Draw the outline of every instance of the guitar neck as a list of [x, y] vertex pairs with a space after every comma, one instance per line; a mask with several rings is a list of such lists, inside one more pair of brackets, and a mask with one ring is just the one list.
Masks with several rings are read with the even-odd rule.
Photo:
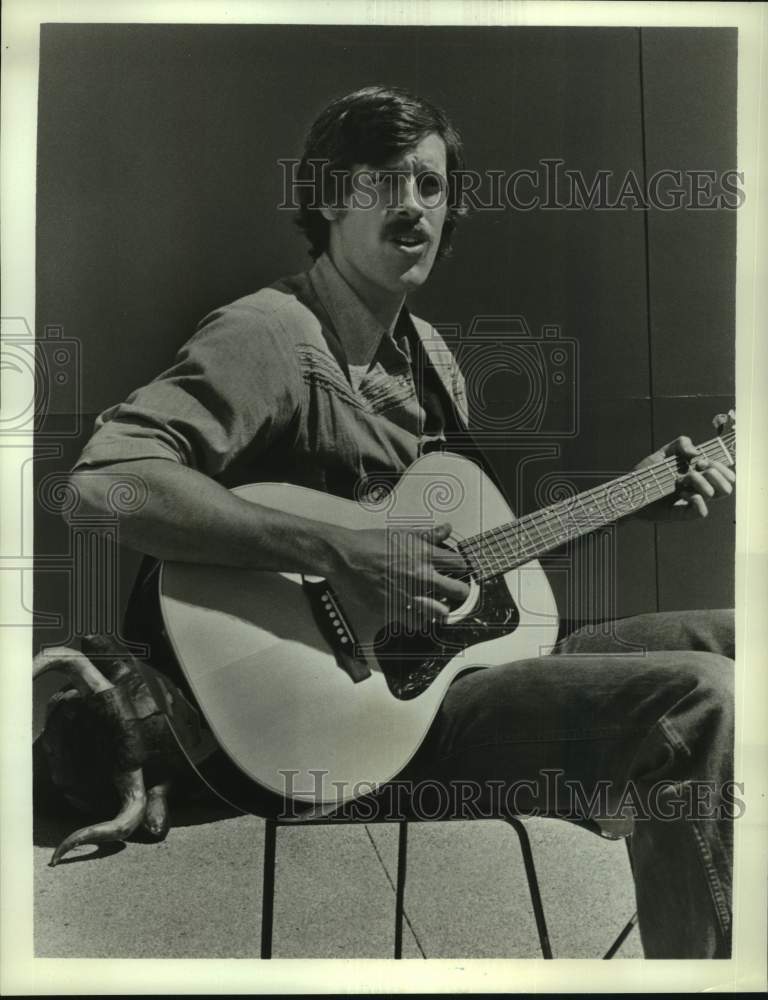
[[[570, 541], [615, 522], [674, 492], [680, 473], [677, 459], [673, 457], [626, 474], [607, 483], [570, 497], [496, 528], [464, 539], [459, 548], [480, 579], [487, 579], [512, 570]], [[707, 459], [733, 465], [735, 452], [735, 432], [731, 431], [697, 446]]]

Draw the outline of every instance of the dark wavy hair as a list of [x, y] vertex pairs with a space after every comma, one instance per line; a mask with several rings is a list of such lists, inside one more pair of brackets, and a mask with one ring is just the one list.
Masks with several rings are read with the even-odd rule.
[[332, 189], [336, 179], [358, 163], [382, 167], [432, 133], [443, 138], [446, 149], [447, 193], [447, 211], [437, 256], [446, 257], [450, 251], [451, 239], [459, 217], [466, 211], [460, 203], [461, 191], [459, 175], [463, 168], [463, 147], [461, 137], [442, 110], [402, 88], [374, 85], [362, 88], [335, 100], [324, 109], [311, 127], [306, 139], [303, 155], [296, 175], [296, 197], [300, 207], [295, 222], [309, 240], [311, 257], [316, 260], [327, 248], [329, 241], [329, 224], [320, 211], [324, 193]]

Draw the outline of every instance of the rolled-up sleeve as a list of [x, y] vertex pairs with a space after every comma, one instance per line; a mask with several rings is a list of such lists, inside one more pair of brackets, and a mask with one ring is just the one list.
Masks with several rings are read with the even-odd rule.
[[301, 406], [303, 390], [290, 331], [284, 328], [280, 309], [263, 308], [243, 300], [215, 311], [203, 320], [194, 336], [180, 350], [172, 367], [116, 405], [110, 407], [97, 417], [93, 433], [74, 468], [96, 468], [110, 463], [152, 458], [173, 460], [214, 476], [221, 472], [246, 448], [267, 448], [295, 419]]

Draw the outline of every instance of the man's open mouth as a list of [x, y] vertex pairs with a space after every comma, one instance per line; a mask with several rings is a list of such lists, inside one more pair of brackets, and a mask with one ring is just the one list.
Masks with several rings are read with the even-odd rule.
[[412, 233], [393, 236], [391, 239], [398, 247], [414, 249], [423, 247], [428, 242], [426, 236], [421, 233]]

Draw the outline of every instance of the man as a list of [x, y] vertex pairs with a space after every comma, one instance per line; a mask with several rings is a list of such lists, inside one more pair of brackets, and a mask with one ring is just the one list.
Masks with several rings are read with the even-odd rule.
[[[300, 225], [308, 236], [316, 263], [310, 271], [278, 282], [209, 315], [169, 370], [103, 414], [72, 476], [86, 509], [107, 510], [106, 478], [92, 473], [128, 471], [143, 478], [149, 490], [145, 506], [121, 518], [121, 540], [154, 558], [312, 574], [355, 589], [371, 605], [400, 596], [415, 623], [441, 619], [467, 596], [464, 559], [445, 545], [452, 527], [445, 523], [421, 535], [422, 545], [393, 560], [385, 531], [334, 527], [240, 500], [227, 487], [259, 480], [289, 481], [354, 499], [383, 474], [394, 480], [422, 453], [464, 428], [465, 400], [461, 378], [433, 329], [409, 313], [404, 298], [426, 280], [438, 255], [446, 252], [459, 214], [461, 139], [440, 110], [399, 89], [368, 87], [335, 101], [320, 115], [309, 134], [299, 174]], [[578, 633], [564, 640], [556, 655], [468, 673], [454, 681], [423, 744], [400, 778], [449, 783], [470, 780], [488, 791], [505, 783], [530, 790], [516, 801], [522, 810], [569, 816], [573, 805], [540, 778], [559, 773], [590, 796], [601, 782], [609, 784], [614, 804], [630, 782], [647, 804], [662, 782], [664, 791], [652, 815], [635, 823], [632, 850], [642, 940], [647, 957], [725, 957], [730, 947], [731, 828], [727, 817], [682, 819], [674, 801], [703, 781], [722, 789], [732, 777], [732, 625], [724, 612], [643, 616], [618, 623], [610, 637]], [[644, 462], [679, 455], [681, 471], [674, 510], [706, 514], [706, 499], [731, 492], [732, 471], [701, 458], [688, 438], [680, 438]], [[144, 605], [134, 600], [132, 622], [140, 627]], [[622, 656], [628, 645], [645, 647], [646, 656]]]

